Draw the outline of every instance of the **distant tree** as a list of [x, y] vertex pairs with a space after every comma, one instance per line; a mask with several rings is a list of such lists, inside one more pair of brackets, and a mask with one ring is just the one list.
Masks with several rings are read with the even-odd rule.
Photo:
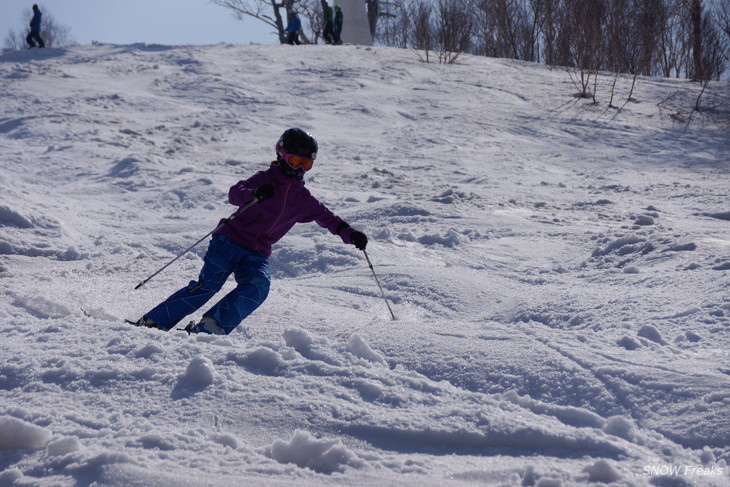
[[637, 32], [635, 39], [636, 48], [628, 50], [623, 67], [613, 71], [620, 72], [627, 72], [633, 74], [652, 75], [656, 73], [655, 68], [657, 63], [658, 53], [657, 45], [661, 29], [661, 13], [667, 11], [663, 0], [632, 0], [636, 12], [634, 32]]
[[701, 38], [702, 48], [702, 54], [700, 59], [702, 76], [702, 80], [719, 80], [728, 67], [730, 52], [730, 44], [716, 21], [714, 21], [713, 15], [708, 11], [702, 16], [702, 34]]
[[568, 0], [570, 5], [569, 14], [565, 19], [566, 51], [562, 54], [568, 54], [566, 67], [577, 69], [574, 81], [579, 89], [580, 97], [593, 97], [595, 102], [595, 89], [591, 92], [589, 88], [592, 76], [595, 83], [597, 76], [597, 71], [602, 69], [605, 58], [606, 46], [605, 42], [604, 29], [607, 13], [607, 9], [603, 0]]
[[474, 19], [470, 12], [470, 0], [414, 0], [388, 2], [389, 15], [381, 15], [379, 24], [378, 41], [382, 44], [390, 46], [415, 49], [426, 62], [430, 61], [431, 53], [435, 53], [440, 63], [454, 63], [461, 53], [468, 51], [474, 39], [473, 32]]
[[723, 32], [728, 40], [730, 41], [730, 2], [720, 2], [717, 7], [717, 11], [716, 13], [719, 27]]
[[436, 23], [435, 27], [436, 41], [436, 47], [439, 54], [439, 62], [449, 64], [455, 62], [461, 53], [467, 52], [470, 48], [473, 34], [473, 17], [469, 9], [468, 0], [436, 0]]
[[22, 49], [25, 41], [24, 36], [16, 34], [16, 32], [12, 29], [10, 29], [4, 41], [4, 48], [8, 50], [17, 50]]
[[691, 0], [689, 7], [690, 12], [691, 32], [691, 37], [690, 44], [692, 48], [692, 63], [690, 71], [690, 77], [696, 81], [705, 79], [703, 57], [703, 7], [702, 0]]
[[664, 16], [664, 0], [612, 0], [607, 11], [606, 28], [606, 51], [605, 68], [614, 72], [649, 75], [654, 71], [658, 52], [657, 48], [661, 21]]
[[324, 29], [324, 18], [321, 3], [319, 0], [302, 0], [297, 9], [302, 20], [303, 24], [308, 25], [312, 37], [311, 42], [304, 33], [302, 35], [304, 39], [305, 43], [318, 43]]
[[685, 54], [683, 72], [678, 75], [697, 81], [718, 80], [727, 69], [729, 48], [727, 39], [722, 29], [721, 18], [722, 6], [716, 11], [706, 9], [703, 0], [685, 0], [681, 7], [683, 13], [684, 25], [679, 27], [679, 36], [683, 43], [682, 50]]
[[391, 6], [392, 15], [382, 18], [377, 25], [377, 35], [380, 43], [387, 46], [403, 48], [411, 47], [412, 38], [414, 34], [414, 29], [417, 29], [417, 18], [418, 16], [416, 12], [417, 6], [423, 2], [417, 0], [412, 1], [401, 1], [396, 5]]
[[279, 42], [283, 44], [286, 43], [286, 36], [284, 32], [285, 27], [277, 6], [275, 1], [259, 0], [211, 0], [214, 4], [231, 10], [236, 17], [241, 20], [248, 16], [261, 21], [275, 29], [279, 36]]
[[378, 21], [380, 14], [380, 9], [379, 0], [366, 0], [366, 5], [367, 7], [369, 24], [371, 35], [375, 38], [378, 28]]
[[430, 52], [435, 49], [436, 43], [436, 30], [433, 24], [433, 14], [432, 16], [433, 4], [428, 0], [418, 0], [410, 5], [411, 10], [410, 15], [412, 26], [412, 30], [409, 37], [409, 43], [415, 50], [424, 52], [424, 56], [422, 59], [426, 62], [430, 62]]
[[[41, 35], [47, 48], [62, 47], [67, 45], [73, 42], [70, 33], [70, 28], [57, 22], [51, 12], [46, 9], [43, 5], [38, 5], [43, 15], [42, 24]], [[29, 8], [23, 10], [21, 19], [23, 24], [23, 28], [17, 32], [11, 29], [5, 39], [4, 46], [6, 49], [17, 50], [29, 47], [25, 39], [29, 31], [29, 24], [33, 16], [33, 10]]]
[[[472, 0], [476, 34], [480, 41], [479, 46], [489, 56], [519, 59], [527, 59], [533, 55], [530, 36], [535, 25], [529, 15], [533, 6], [530, 1], [518, 0]], [[535, 3], [534, 8], [540, 8]]]
[[558, 19], [560, 16], [560, 0], [544, 0], [539, 13], [541, 29], [543, 58], [544, 62], [549, 65], [556, 65], [555, 55], [557, 51], [556, 47], [558, 36]]
[[721, 42], [723, 46], [725, 54], [725, 61], [726, 63], [730, 62], [730, 2], [720, 2], [715, 13], [717, 17], [717, 24], [720, 31]]
[[658, 13], [660, 28], [658, 38], [658, 68], [653, 74], [665, 77], [681, 77], [689, 55], [686, 40], [687, 23], [684, 19], [683, 10], [683, 0], [663, 0], [664, 7], [662, 11]]
[[380, 21], [384, 19], [394, 18], [398, 16], [407, 0], [365, 0], [367, 10], [370, 32], [374, 39], [380, 34]]
[[426, 51], [426, 61], [428, 61], [429, 52], [435, 48], [435, 30], [432, 21], [432, 14], [433, 6], [431, 2], [427, 0], [421, 0], [414, 3], [412, 7], [411, 17], [413, 22], [413, 28], [411, 38], [411, 43], [415, 49]]
[[542, 30], [543, 24], [542, 16], [545, 0], [529, 0], [529, 6], [528, 10], [529, 14], [526, 20], [529, 22], [527, 27], [529, 32], [527, 41], [529, 46], [528, 55], [526, 58], [527, 61], [535, 62], [539, 61], [539, 38]]
[[280, 12], [280, 8], [286, 8], [287, 12], [292, 9], [296, 1], [294, 0], [286, 0], [282, 2], [276, 2], [276, 0], [210, 0], [214, 4], [231, 10], [238, 19], [242, 20], [246, 17], [250, 17], [263, 22], [275, 29], [281, 44], [286, 43], [286, 38], [284, 21]]

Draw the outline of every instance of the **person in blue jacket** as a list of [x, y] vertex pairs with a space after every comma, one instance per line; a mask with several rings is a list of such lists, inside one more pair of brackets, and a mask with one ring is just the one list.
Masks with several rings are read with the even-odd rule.
[[287, 43], [291, 45], [300, 45], [301, 43], [298, 37], [300, 32], [302, 28], [301, 22], [296, 11], [292, 10], [289, 14], [288, 19], [288, 24], [285, 30], [287, 34]]
[[[43, 40], [40, 35], [41, 29], [42, 18], [42, 14], [37, 4], [34, 4], [32, 8], [34, 13], [30, 25], [31, 30], [26, 38], [26, 42], [27, 42], [30, 48], [38, 47], [42, 48], [46, 46]], [[36, 42], [39, 44], [36, 46]]]

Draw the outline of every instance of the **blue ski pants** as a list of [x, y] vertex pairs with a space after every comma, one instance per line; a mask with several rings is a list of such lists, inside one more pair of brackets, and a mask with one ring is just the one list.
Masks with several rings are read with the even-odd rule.
[[43, 40], [40, 35], [40, 31], [32, 31], [26, 36], [26, 41], [30, 48], [38, 47], [40, 48], [44, 48], [45, 44]]
[[229, 276], [233, 273], [238, 286], [226, 295], [203, 315], [214, 319], [227, 335], [256, 309], [261, 305], [268, 295], [270, 284], [270, 272], [267, 258], [262, 254], [245, 249], [224, 235], [214, 235], [204, 258], [204, 264], [197, 281], [191, 281], [186, 287], [179, 290], [149, 312], [144, 316], [162, 328], [169, 330], [185, 317], [199, 309], [207, 302], [222, 288]]

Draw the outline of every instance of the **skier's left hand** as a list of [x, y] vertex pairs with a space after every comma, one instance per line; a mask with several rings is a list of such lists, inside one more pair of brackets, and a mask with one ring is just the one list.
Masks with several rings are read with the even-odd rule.
[[350, 241], [357, 249], [361, 250], [365, 250], [368, 242], [367, 236], [363, 233], [359, 231], [354, 231], [350, 236]]
[[254, 191], [254, 195], [257, 200], [261, 201], [272, 198], [274, 195], [274, 187], [270, 184], [264, 184], [257, 187]]

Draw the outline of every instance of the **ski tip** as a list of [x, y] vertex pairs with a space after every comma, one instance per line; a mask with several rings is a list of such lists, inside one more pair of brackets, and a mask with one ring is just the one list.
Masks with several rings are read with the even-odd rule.
[[135, 287], [134, 289], [136, 290], [141, 288], [144, 287], [145, 283], [145, 281], [140, 281]]

